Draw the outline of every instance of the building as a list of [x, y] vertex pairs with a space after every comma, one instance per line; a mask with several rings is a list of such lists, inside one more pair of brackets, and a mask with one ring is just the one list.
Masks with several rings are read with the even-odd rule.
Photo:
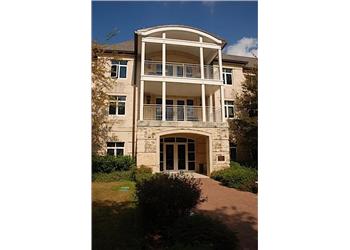
[[244, 72], [256, 63], [257, 59], [223, 54], [222, 50], [226, 44], [225, 40], [217, 36], [196, 28], [179, 25], [165, 25], [136, 30], [133, 40], [109, 46], [105, 52], [106, 56], [110, 57], [111, 77], [115, 79], [115, 85], [108, 93], [110, 97], [108, 113], [111, 127], [110, 135], [112, 139], [106, 143], [106, 154], [121, 155], [131, 155], [135, 157], [138, 166], [144, 165], [152, 168], [154, 172], [165, 171], [194, 171], [205, 174], [209, 174], [213, 171], [228, 167], [230, 160], [237, 160], [244, 155], [236, 145], [230, 144], [227, 119], [234, 118], [234, 96], [241, 91], [241, 85], [244, 80]]

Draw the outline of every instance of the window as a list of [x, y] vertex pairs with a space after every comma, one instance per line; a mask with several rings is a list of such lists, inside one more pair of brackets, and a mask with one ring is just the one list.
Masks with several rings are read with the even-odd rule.
[[228, 118], [233, 118], [234, 116], [234, 102], [232, 101], [226, 101], [225, 99], [225, 117]]
[[111, 73], [111, 77], [116, 78], [127, 78], [127, 61], [112, 60]]
[[109, 106], [109, 115], [125, 115], [125, 108], [126, 96], [118, 96], [112, 95], [111, 97], [110, 95]]
[[224, 68], [223, 69], [223, 78], [224, 84], [231, 85], [232, 85], [232, 69]]
[[195, 170], [195, 143], [193, 142], [188, 142], [188, 170]]
[[230, 142], [230, 161], [237, 161], [237, 145], [233, 143]]
[[120, 156], [124, 155], [124, 142], [107, 142], [107, 155], [118, 156]]

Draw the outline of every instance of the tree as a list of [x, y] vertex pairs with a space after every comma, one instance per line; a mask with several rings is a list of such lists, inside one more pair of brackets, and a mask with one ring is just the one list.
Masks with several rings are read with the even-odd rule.
[[105, 46], [99, 44], [93, 41], [92, 46], [92, 93], [92, 111], [92, 153], [97, 155], [101, 153], [103, 149], [108, 138], [108, 133], [110, 129], [108, 125], [108, 117], [107, 113], [108, 103], [108, 96], [107, 91], [112, 89], [114, 82], [110, 75], [110, 60], [108, 57], [104, 56]]
[[255, 66], [245, 73], [245, 80], [242, 86], [242, 92], [236, 95], [235, 108], [235, 119], [229, 120], [230, 132], [230, 140], [236, 143], [239, 147], [243, 148], [247, 152], [246, 159], [247, 163], [251, 166], [257, 167], [257, 159], [258, 137], [257, 139], [258, 131], [258, 68], [256, 64]]

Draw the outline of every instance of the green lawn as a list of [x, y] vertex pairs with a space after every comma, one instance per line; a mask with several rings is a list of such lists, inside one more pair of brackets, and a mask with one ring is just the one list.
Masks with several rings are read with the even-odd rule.
[[97, 250], [110, 249], [141, 249], [142, 239], [142, 227], [140, 226], [140, 222], [134, 199], [135, 183], [130, 181], [122, 181], [118, 182], [112, 182], [104, 183], [92, 182], [92, 189], [92, 248]]

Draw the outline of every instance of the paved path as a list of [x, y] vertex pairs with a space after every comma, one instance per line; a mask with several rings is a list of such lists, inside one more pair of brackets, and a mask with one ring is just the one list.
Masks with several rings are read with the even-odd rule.
[[213, 217], [219, 219], [236, 232], [240, 242], [240, 250], [257, 250], [257, 195], [249, 192], [244, 192], [231, 188], [220, 185], [220, 183], [212, 179], [208, 178], [209, 179], [201, 179], [203, 195], [207, 197], [207, 201], [201, 204], [197, 207], [198, 211]]

